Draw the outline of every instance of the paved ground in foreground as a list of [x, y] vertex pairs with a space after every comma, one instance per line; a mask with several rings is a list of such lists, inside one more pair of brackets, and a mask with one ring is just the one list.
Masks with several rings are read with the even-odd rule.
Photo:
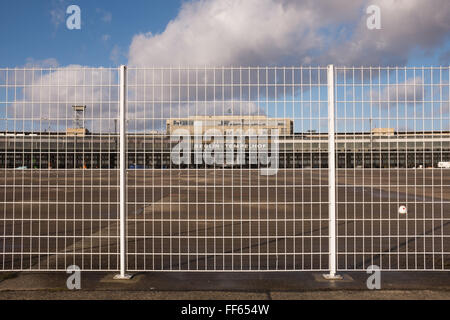
[[344, 279], [340, 281], [324, 281], [319, 273], [290, 273], [167, 273], [149, 273], [135, 274], [132, 280], [126, 281], [113, 280], [114, 273], [83, 273], [81, 283], [82, 290], [72, 292], [66, 288], [67, 273], [57, 273], [31, 273], [1, 274], [4, 280], [0, 282], [0, 299], [41, 299], [45, 300], [60, 299], [85, 299], [89, 300], [104, 299], [131, 300], [256, 300], [339, 299], [389, 300], [416, 299], [424, 300], [435, 299], [450, 300], [450, 278], [447, 272], [404, 272], [400, 273], [390, 272], [382, 273], [381, 290], [368, 290], [366, 286], [367, 274], [363, 272], [344, 273]]
[[[324, 169], [280, 169], [276, 176], [263, 176], [257, 169], [147, 170], [128, 170], [127, 269], [135, 271], [170, 270], [176, 271], [201, 270], [235, 271], [258, 270], [326, 270], [328, 266], [328, 170]], [[32, 270], [36, 271], [63, 270], [74, 263], [84, 270], [105, 271], [118, 269], [118, 205], [117, 170], [0, 170], [0, 178], [5, 182], [0, 187], [0, 270]], [[450, 170], [434, 169], [367, 169], [341, 170], [337, 171], [336, 225], [338, 257], [337, 263], [340, 270], [363, 270], [374, 264], [385, 270], [450, 270]], [[398, 214], [399, 205], [407, 205], [408, 214]]]

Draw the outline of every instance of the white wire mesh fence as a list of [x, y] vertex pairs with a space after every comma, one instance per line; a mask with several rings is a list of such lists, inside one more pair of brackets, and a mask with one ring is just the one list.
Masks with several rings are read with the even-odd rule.
[[151, 68], [147, 69], [128, 69], [129, 159], [135, 169], [128, 172], [128, 271], [153, 270], [178, 271], [324, 270], [328, 269], [328, 192], [325, 142], [311, 141], [312, 137], [327, 132], [327, 83], [326, 68]]
[[118, 116], [118, 69], [63, 68], [59, 69], [15, 69], [0, 70], [0, 209], [0, 249], [1, 255], [0, 270], [64, 270], [71, 265], [77, 265], [84, 270], [118, 270], [118, 151], [118, 137], [113, 123]]
[[342, 270], [364, 270], [371, 265], [376, 265], [385, 270], [450, 270], [450, 204], [448, 196], [450, 189], [450, 159], [449, 68], [336, 68], [336, 112], [337, 138], [336, 155], [338, 160], [337, 183], [338, 266]]
[[[64, 270], [75, 263], [83, 270], [174, 271], [309, 271], [364, 270], [373, 263], [385, 270], [449, 270], [449, 205], [450, 177], [445, 167], [450, 165], [449, 68], [335, 68], [332, 81], [326, 67], [187, 68], [122, 68], [123, 80], [119, 69], [60, 68], [56, 69], [0, 69], [0, 221], [0, 270]], [[329, 167], [329, 152], [335, 154], [335, 167]], [[329, 123], [329, 106], [336, 120]], [[126, 131], [119, 130], [126, 117]], [[407, 213], [399, 213], [400, 206], [405, 206]], [[330, 183], [336, 174], [336, 185]], [[124, 177], [121, 190], [121, 169]]]

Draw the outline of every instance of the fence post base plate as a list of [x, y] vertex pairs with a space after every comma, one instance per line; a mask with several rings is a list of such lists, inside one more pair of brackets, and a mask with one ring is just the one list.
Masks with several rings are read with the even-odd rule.
[[343, 280], [343, 277], [339, 275], [335, 274], [336, 275], [328, 274], [324, 274], [323, 277], [324, 278], [327, 280]]
[[132, 279], [133, 275], [129, 274], [124, 274], [123, 276], [119, 274], [117, 275], [115, 275], [113, 279], [116, 280], [128, 280]]

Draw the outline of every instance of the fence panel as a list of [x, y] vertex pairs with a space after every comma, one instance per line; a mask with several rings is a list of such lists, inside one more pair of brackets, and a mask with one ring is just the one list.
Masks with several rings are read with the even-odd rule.
[[118, 137], [115, 122], [118, 116], [118, 69], [68, 67], [55, 69], [0, 69], [0, 253], [0, 270], [64, 270], [71, 265], [77, 265], [83, 270], [116, 270], [118, 265]]
[[263, 68], [128, 68], [128, 167], [127, 270], [134, 271], [156, 270], [173, 271], [241, 271], [328, 270], [328, 188], [327, 151], [327, 68]]
[[[450, 201], [450, 135], [449, 68], [335, 68], [334, 90], [328, 83], [327, 67], [180, 68], [128, 68], [126, 86], [126, 143], [122, 151], [125, 159], [126, 183], [125, 255], [127, 271], [333, 271], [332, 206], [330, 202], [328, 154], [335, 147], [337, 271], [366, 270], [369, 265], [378, 265], [384, 270], [450, 270]], [[0, 270], [64, 270], [71, 265], [77, 265], [83, 270], [118, 270], [120, 265], [119, 172], [120, 131], [119, 110], [121, 80], [119, 69], [67, 67], [52, 69], [0, 69]], [[329, 138], [329, 90], [335, 94], [335, 144]]]
[[444, 167], [450, 164], [449, 77], [449, 68], [404, 68], [394, 67], [386, 68], [368, 67], [364, 68], [336, 68], [336, 127], [337, 187], [338, 269], [343, 270], [364, 270], [371, 265], [376, 265], [385, 270], [450, 270], [450, 171]]

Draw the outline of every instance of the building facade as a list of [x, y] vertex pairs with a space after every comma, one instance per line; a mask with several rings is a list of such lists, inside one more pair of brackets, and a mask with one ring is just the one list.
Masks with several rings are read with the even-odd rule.
[[187, 118], [170, 119], [166, 120], [166, 134], [171, 135], [177, 130], [186, 130], [192, 135], [196, 134], [196, 125], [200, 130], [199, 134], [204, 134], [207, 130], [215, 129], [224, 132], [227, 130], [237, 130], [239, 129], [245, 132], [252, 128], [256, 130], [261, 129], [268, 130], [269, 135], [272, 130], [278, 130], [278, 134], [283, 135], [293, 135], [293, 122], [291, 119], [281, 118], [269, 118], [266, 116], [261, 115], [251, 116], [243, 116], [233, 115], [231, 116], [195, 116]]
[[[281, 134], [276, 138], [279, 168], [326, 168], [328, 164], [328, 134], [314, 132], [294, 133], [291, 119], [274, 119], [263, 117], [239, 118], [231, 116], [227, 117], [199, 117], [183, 119], [167, 119], [167, 133], [127, 134], [127, 151], [128, 167], [141, 168], [206, 168], [206, 164], [175, 165], [171, 159], [171, 153], [175, 145], [180, 142], [172, 140], [172, 135], [178, 128], [193, 132], [194, 121], [202, 121], [202, 134], [212, 128], [223, 130], [231, 128], [239, 128], [239, 124], [245, 129], [255, 128], [276, 129], [287, 134]], [[97, 169], [118, 169], [119, 149], [119, 136], [115, 134], [99, 134], [87, 132], [81, 135], [74, 135], [68, 132], [48, 133], [5, 133], [0, 133], [0, 168], [9, 169], [22, 167], [40, 169], [72, 169], [76, 168]], [[336, 163], [339, 168], [395, 168], [436, 167], [439, 162], [450, 161], [450, 131], [428, 132], [397, 132], [390, 129], [361, 133], [336, 133]], [[251, 153], [246, 146], [245, 155], [247, 161]], [[252, 167], [250, 160], [239, 167]], [[193, 146], [192, 153], [196, 152]]]

